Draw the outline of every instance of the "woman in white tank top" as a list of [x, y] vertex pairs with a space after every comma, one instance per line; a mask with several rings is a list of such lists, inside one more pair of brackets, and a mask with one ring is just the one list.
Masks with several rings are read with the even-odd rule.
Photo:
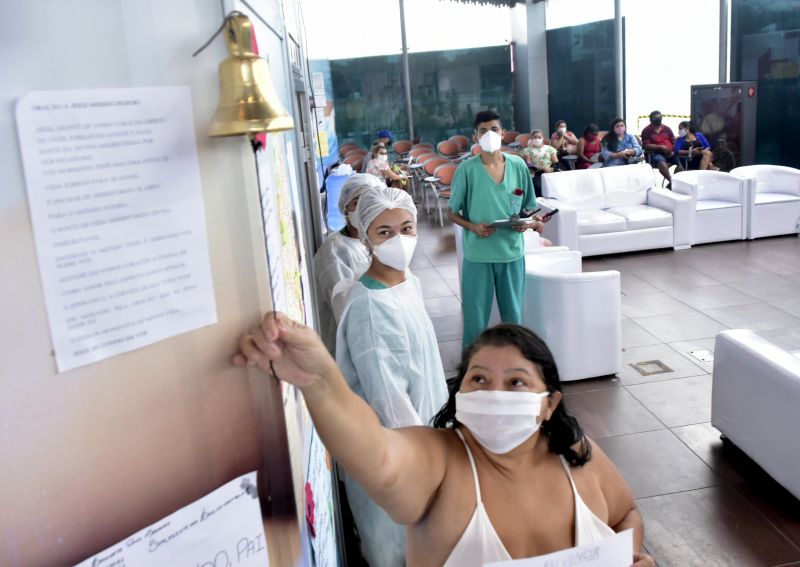
[[408, 525], [407, 562], [409, 566], [482, 567], [485, 563], [536, 556], [598, 540], [631, 527], [635, 531], [631, 563], [637, 567], [655, 566], [652, 558], [639, 552], [643, 537], [643, 523], [626, 482], [598, 446], [585, 437], [577, 421], [564, 410], [557, 370], [549, 349], [533, 332], [519, 325], [501, 325], [484, 331], [463, 356], [458, 379], [451, 389], [448, 401], [434, 420], [434, 427], [414, 427], [391, 430], [381, 427], [374, 412], [351, 391], [314, 331], [278, 315], [266, 314], [261, 325], [242, 337], [233, 363], [258, 365], [268, 373], [271, 359], [277, 376], [301, 388], [316, 428], [332, 455], [365, 490], [396, 522]]

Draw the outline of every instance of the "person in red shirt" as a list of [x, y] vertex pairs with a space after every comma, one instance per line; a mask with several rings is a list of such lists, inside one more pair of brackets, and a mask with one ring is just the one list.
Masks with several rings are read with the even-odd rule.
[[597, 163], [600, 157], [601, 147], [601, 142], [598, 136], [599, 128], [596, 124], [588, 124], [584, 130], [583, 135], [578, 141], [577, 150], [578, 159], [576, 165], [577, 169], [586, 169]]
[[669, 171], [669, 166], [674, 163], [679, 167], [673, 150], [675, 141], [675, 137], [671, 129], [667, 126], [662, 124], [662, 115], [660, 111], [656, 110], [650, 113], [650, 124], [643, 129], [641, 136], [643, 149], [648, 153], [651, 165], [657, 167], [662, 176], [666, 178], [668, 182], [668, 188], [671, 188], [671, 177]]

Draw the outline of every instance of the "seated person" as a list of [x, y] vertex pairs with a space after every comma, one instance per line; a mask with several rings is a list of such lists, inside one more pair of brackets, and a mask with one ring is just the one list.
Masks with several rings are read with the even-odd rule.
[[346, 225], [340, 231], [328, 235], [325, 241], [313, 257], [314, 272], [318, 287], [319, 313], [322, 340], [330, 353], [335, 354], [335, 346], [337, 323], [333, 308], [333, 295], [335, 286], [344, 281], [354, 280], [366, 271], [370, 263], [369, 252], [359, 238], [359, 229], [355, 212], [356, 206], [360, 197], [365, 191], [386, 186], [375, 176], [367, 174], [354, 174], [347, 179], [341, 189], [338, 203], [339, 209], [346, 220]]
[[558, 151], [559, 159], [565, 155], [577, 155], [577, 149], [578, 139], [573, 132], [568, 130], [566, 122], [562, 120], [558, 120], [555, 125], [555, 129], [550, 138], [550, 144]]
[[626, 123], [622, 118], [618, 118], [613, 121], [610, 129], [607, 135], [603, 138], [601, 154], [603, 159], [604, 167], [627, 165], [631, 162], [631, 158], [637, 158], [642, 156], [643, 152], [641, 147], [635, 136], [626, 132]]
[[641, 136], [643, 149], [649, 154], [650, 164], [658, 169], [662, 176], [667, 179], [668, 183], [667, 187], [671, 189], [671, 176], [669, 172], [669, 168], [670, 164], [677, 164], [674, 153], [675, 136], [669, 127], [662, 124], [662, 113], [656, 110], [650, 113], [650, 124], [643, 129]]
[[370, 156], [365, 173], [373, 175], [383, 180], [389, 186], [399, 188], [406, 188], [408, 181], [407, 176], [403, 173], [399, 173], [395, 171], [388, 161], [388, 152], [385, 145], [377, 144], [371, 147], [369, 158]]
[[[372, 409], [349, 389], [343, 375], [311, 329], [278, 314], [267, 313], [261, 324], [239, 340], [239, 353], [232, 358], [235, 365], [257, 365], [267, 373], [272, 362], [276, 375], [300, 388], [319, 434], [335, 459], [394, 520], [408, 527], [407, 564], [416, 566], [481, 567], [489, 563], [536, 556], [602, 540], [616, 532], [633, 528], [633, 567], [654, 567], [653, 558], [640, 553], [643, 536], [643, 522], [626, 481], [600, 447], [585, 435], [578, 422], [565, 408], [558, 372], [552, 354], [542, 340], [524, 326], [504, 324], [485, 330], [463, 354], [458, 376], [449, 391], [448, 400], [434, 420], [434, 427], [384, 428]], [[377, 360], [394, 355], [387, 348]]]
[[712, 162], [712, 153], [710, 144], [704, 135], [695, 129], [691, 122], [687, 121], [682, 121], [679, 125], [679, 135], [675, 142], [673, 149], [676, 155], [680, 158], [685, 158], [687, 169], [692, 170], [716, 170]]
[[532, 133], [527, 147], [520, 152], [520, 156], [525, 160], [529, 167], [533, 169], [533, 184], [536, 197], [542, 197], [541, 184], [541, 177], [543, 173], [550, 173], [556, 170], [554, 168], [558, 163], [558, 158], [556, 149], [553, 146], [544, 144], [544, 135], [541, 130], [535, 129]]
[[583, 135], [578, 142], [577, 149], [578, 161], [577, 159], [576, 169], [587, 169], [599, 161], [601, 149], [601, 143], [598, 136], [599, 128], [596, 124], [588, 124], [584, 130]]

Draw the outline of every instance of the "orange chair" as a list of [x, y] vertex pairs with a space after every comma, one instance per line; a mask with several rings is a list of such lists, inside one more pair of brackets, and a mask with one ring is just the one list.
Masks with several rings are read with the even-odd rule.
[[339, 150], [339, 154], [340, 158], [342, 158], [350, 151], [356, 149], [358, 149], [358, 145], [353, 143], [347, 143], [340, 146]]
[[409, 151], [409, 155], [416, 160], [418, 157], [422, 155], [430, 152], [430, 149], [427, 147], [414, 147]]
[[439, 154], [448, 159], [454, 158], [458, 156], [460, 152], [460, 146], [455, 142], [451, 140], [446, 140], [441, 142], [437, 146], [437, 150]]
[[521, 134], [516, 137], [515, 141], [518, 145], [518, 147], [523, 148], [527, 147], [531, 136], [530, 134]]
[[520, 134], [519, 132], [515, 131], [506, 131], [503, 135], [502, 140], [502, 144], [507, 145], [512, 144]]
[[405, 140], [397, 140], [393, 145], [393, 149], [396, 154], [400, 155], [407, 154], [411, 150], [413, 145], [411, 141]]
[[421, 148], [426, 148], [433, 152], [434, 148], [433, 144], [425, 142], [421, 142], [416, 144], [412, 147], [412, 149]]
[[426, 160], [422, 169], [427, 176], [423, 179], [424, 182], [422, 187], [423, 207], [426, 212], [430, 212], [430, 208], [429, 208], [425, 189], [426, 185], [432, 187], [435, 193], [435, 187], [432, 185], [439, 179], [434, 175], [436, 168], [442, 165], [450, 163], [447, 159], [438, 156]]
[[459, 146], [460, 151], [466, 151], [469, 147], [469, 137], [462, 135], [454, 135], [449, 138], [449, 140], [456, 142]]
[[474, 156], [478, 156], [481, 152], [481, 148], [479, 144], [473, 144], [470, 150], [470, 153]]
[[435, 185], [437, 210], [440, 226], [443, 227], [443, 221], [442, 200], [449, 200], [451, 194], [450, 189], [453, 177], [458, 167], [456, 164], [442, 164], [435, 170], [434, 175], [438, 180]]
[[344, 153], [343, 159], [346, 160], [351, 157], [356, 156], [362, 157], [366, 156], [368, 152], [362, 149], [360, 149], [356, 148], [349, 151], [345, 154]]

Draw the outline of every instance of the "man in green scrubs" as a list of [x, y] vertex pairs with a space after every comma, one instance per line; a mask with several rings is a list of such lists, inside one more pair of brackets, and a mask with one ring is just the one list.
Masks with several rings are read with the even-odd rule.
[[467, 348], [488, 324], [495, 292], [502, 322], [521, 323], [522, 306], [525, 282], [524, 239], [522, 232], [529, 229], [541, 231], [543, 224], [537, 221], [528, 226], [497, 229], [490, 228], [487, 224], [519, 214], [524, 209], [535, 209], [536, 201], [531, 175], [524, 161], [519, 157], [503, 153], [501, 149], [503, 130], [499, 115], [489, 109], [476, 114], [474, 140], [481, 145], [481, 153], [465, 161], [457, 170], [451, 185], [450, 216], [453, 221], [464, 228], [462, 277], [463, 349]]

